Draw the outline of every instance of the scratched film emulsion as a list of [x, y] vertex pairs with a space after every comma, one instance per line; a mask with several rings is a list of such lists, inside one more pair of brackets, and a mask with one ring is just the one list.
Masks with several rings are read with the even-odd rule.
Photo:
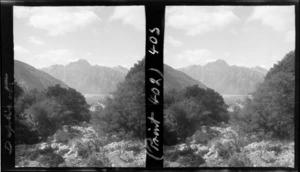
[[15, 166], [20, 167], [145, 167], [146, 156], [145, 133], [146, 129], [145, 108], [145, 74], [144, 70], [145, 60], [145, 14], [143, 6], [94, 7], [27, 7], [15, 6], [13, 19], [14, 23], [14, 40], [15, 116], [15, 137], [16, 143]]
[[294, 155], [295, 81], [295, 19], [294, 6], [166, 6], [166, 18], [164, 68], [164, 167], [294, 167]]

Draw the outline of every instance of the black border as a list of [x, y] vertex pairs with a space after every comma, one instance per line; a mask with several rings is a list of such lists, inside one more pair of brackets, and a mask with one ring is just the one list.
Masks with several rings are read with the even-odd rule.
[[[145, 77], [145, 81], [146, 123], [146, 134], [147, 146], [146, 167], [149, 168], [157, 168], [155, 169], [163, 168], [163, 106], [163, 85], [164, 87], [163, 78], [163, 67], [164, 33], [164, 28], [165, 6], [153, 5], [147, 5], [145, 9], [146, 15], [146, 42]], [[153, 118], [159, 122], [155, 123], [148, 119]], [[150, 145], [154, 145], [157, 151]], [[159, 145], [155, 146], [155, 142]], [[153, 133], [157, 133], [156, 135]]]
[[8, 5], [2, 6], [1, 4], [1, 94], [1, 153], [1, 167], [3, 162], [5, 162], [7, 166], [14, 166], [14, 157], [15, 153], [14, 146], [15, 141], [14, 138], [14, 105], [13, 98], [14, 96], [11, 83], [13, 83], [14, 76], [13, 69], [13, 59], [14, 55], [13, 46], [13, 19], [12, 6], [6, 6]]
[[231, 5], [235, 6], [248, 5], [295, 5], [299, 3], [299, 0], [1, 0], [1, 3], [4, 4], [28, 6], [90, 6], [103, 5], [107, 6], [136, 5], [191, 5]]
[[[1, 167], [3, 171], [69, 171], [95, 171], [99, 170], [128, 171], [145, 170], [161, 170], [161, 168], [135, 168], [14, 168], [14, 157], [9, 156], [8, 152], [5, 148], [5, 141], [9, 141], [14, 144], [14, 137], [5, 138], [11, 130], [6, 130], [5, 126], [9, 126], [9, 121], [13, 121], [15, 116], [11, 115], [9, 120], [3, 115], [7, 115], [9, 110], [13, 113], [13, 99], [10, 97], [13, 97], [13, 88], [11, 84], [6, 87], [6, 77], [9, 84], [13, 82], [13, 55], [13, 18], [12, 14], [13, 10], [13, 6], [101, 6], [143, 5], [150, 8], [172, 5], [186, 5], [190, 6], [197, 5], [217, 5], [240, 6], [261, 6], [268, 5], [272, 6], [277, 5], [293, 5], [295, 8], [295, 18], [296, 36], [295, 47], [296, 61], [295, 65], [296, 69], [296, 84], [295, 107], [295, 168], [289, 168], [261, 167], [257, 168], [255, 167], [247, 168], [223, 167], [181, 168], [165, 168], [162, 170], [199, 171], [231, 170], [234, 171], [299, 171], [298, 161], [299, 162], [299, 115], [299, 31], [299, 0], [253, 0], [255, 1], [247, 0], [1, 0], [1, 79], [1, 126], [3, 126], [1, 132]], [[152, 62], [148, 62], [145, 64], [155, 64], [157, 59]], [[14, 129], [14, 123], [11, 123], [11, 128]], [[14, 156], [14, 147], [12, 147], [12, 153]], [[146, 62], [150, 59], [146, 57]], [[149, 45], [146, 45], [146, 51]], [[161, 40], [163, 44], [163, 36]], [[155, 166], [160, 167], [160, 165]]]

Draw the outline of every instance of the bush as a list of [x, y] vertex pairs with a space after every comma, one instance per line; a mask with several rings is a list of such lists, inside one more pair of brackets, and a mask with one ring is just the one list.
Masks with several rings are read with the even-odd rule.
[[62, 156], [59, 155], [54, 153], [50, 153], [45, 155], [44, 155], [38, 158], [37, 161], [41, 163], [42, 164], [44, 165], [42, 166], [49, 167], [58, 167], [58, 165], [65, 162]]
[[228, 163], [229, 167], [253, 167], [253, 164], [252, 164], [250, 159], [243, 153], [236, 153], [234, 154], [229, 158]]
[[106, 154], [100, 153], [94, 153], [90, 156], [89, 157], [87, 161], [87, 166], [90, 167], [111, 167], [111, 163], [110, 165], [109, 160], [105, 155]]
[[30, 130], [30, 126], [27, 125], [26, 121], [19, 119], [16, 118], [15, 121], [15, 143], [16, 145], [21, 144], [35, 144], [39, 142], [38, 133], [36, 130]]
[[104, 110], [98, 112], [97, 111], [98, 115], [93, 114], [93, 124], [101, 130], [107, 133], [115, 134], [123, 132], [126, 133], [132, 133], [132, 136], [136, 138], [143, 139], [145, 138], [146, 123], [145, 116], [145, 84], [144, 63], [144, 59], [134, 66], [128, 73], [125, 79], [125, 81], [119, 84], [116, 91], [113, 93], [112, 98], [107, 98], [106, 102], [106, 106]]
[[62, 110], [65, 114], [61, 120], [62, 120], [63, 125], [67, 125], [75, 123], [75, 124], [79, 124], [81, 122], [90, 120], [90, 116], [88, 108], [89, 107], [83, 95], [74, 89], [70, 88], [67, 89], [65, 88], [60, 87], [60, 85], [56, 85], [56, 86], [51, 87], [50, 86], [46, 92], [47, 97], [54, 98], [61, 106], [62, 104]]
[[266, 136], [277, 139], [285, 139], [294, 140], [294, 123], [295, 91], [295, 56], [294, 52], [290, 52], [292, 53], [287, 54], [284, 59], [277, 64], [268, 72], [263, 83], [258, 86], [256, 90], [253, 94], [253, 99], [248, 101], [245, 107], [238, 115], [240, 117], [236, 118], [236, 119], [245, 133], [254, 133], [259, 134], [262, 138], [266, 138]]
[[49, 99], [45, 99], [45, 100], [38, 102], [34, 104], [24, 112], [26, 114], [27, 122], [27, 123], [31, 124], [33, 130], [35, 130], [38, 134], [40, 136], [45, 140], [48, 136], [53, 135], [59, 126], [59, 118], [56, 118], [59, 116], [59, 112], [55, 111], [58, 109], [59, 105], [53, 100]]
[[33, 104], [35, 103], [37, 96], [37, 91], [35, 90], [28, 92], [24, 92], [17, 82], [15, 82], [14, 85], [14, 92], [15, 90], [14, 97], [14, 101], [15, 107], [14, 105], [15, 123], [15, 144], [24, 144], [22, 143], [29, 144], [34, 144], [39, 142], [38, 133], [37, 131], [33, 129], [27, 121], [23, 114], [24, 110], [28, 108]]
[[212, 89], [202, 89], [197, 86], [192, 86], [178, 92], [174, 91], [175, 90], [166, 93], [166, 104], [164, 108], [164, 144], [169, 145], [173, 145], [182, 142], [184, 142], [186, 138], [191, 136], [202, 126], [208, 126], [217, 124], [223, 122], [228, 122], [229, 117], [226, 109], [227, 107], [224, 102], [222, 97]]
[[218, 146], [218, 151], [217, 149], [218, 156], [219, 156], [224, 159], [226, 159], [230, 157], [230, 153], [231, 153], [229, 149], [225, 145], [221, 144]]
[[29, 144], [37, 143], [39, 141], [38, 138], [40, 137], [44, 140], [49, 136], [54, 134], [57, 129], [61, 128], [62, 125], [66, 125], [78, 124], [83, 121], [88, 121], [90, 117], [88, 106], [84, 98], [80, 93], [75, 90], [70, 88], [68, 89], [62, 88], [58, 85], [51, 87], [41, 92], [34, 90], [26, 92], [22, 92], [21, 88], [19, 88], [17, 83], [15, 83], [15, 90], [18, 90], [15, 95], [15, 115], [16, 144], [20, 144], [24, 143]]

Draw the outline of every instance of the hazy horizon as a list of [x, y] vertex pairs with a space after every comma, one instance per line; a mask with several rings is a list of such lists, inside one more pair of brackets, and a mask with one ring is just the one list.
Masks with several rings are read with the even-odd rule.
[[[107, 67], [112, 68], [117, 67], [121, 67], [125, 68], [129, 70], [129, 69], [134, 66], [132, 66], [129, 68], [125, 66], [121, 65], [110, 66], [106, 66], [102, 65], [94, 64], [88, 60], [84, 59], [79, 59], [75, 61], [71, 61], [65, 64], [54, 64], [47, 66], [39, 68], [36, 69], [41, 69], [49, 67], [53, 65], [59, 65], [66, 66], [70, 64], [71, 63], [77, 62], [82, 60], [86, 61], [92, 66]], [[219, 60], [223, 60], [230, 66], [247, 67], [245, 66], [237, 65], [231, 65], [227, 63], [228, 62], [223, 59], [218, 59], [210, 61], [209, 61], [202, 65], [200, 64], [190, 64], [190, 65], [177, 68], [173, 68], [176, 69], [178, 69], [187, 67], [191, 66], [196, 65], [204, 66], [210, 63], [213, 63]], [[257, 65], [257, 66], [248, 67], [246, 68], [249, 68], [260, 67], [265, 69], [268, 70], [270, 69], [265, 68], [262, 66]], [[22, 62], [27, 63], [23, 61], [18, 59], [16, 59], [14, 60], [18, 60]], [[135, 65], [139, 60], [134, 63]], [[32, 64], [26, 63], [30, 65]], [[165, 62], [164, 64], [166, 64]]]

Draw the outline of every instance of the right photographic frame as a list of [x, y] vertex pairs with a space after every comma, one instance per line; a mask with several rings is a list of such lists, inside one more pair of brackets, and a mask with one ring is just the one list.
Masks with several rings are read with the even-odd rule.
[[295, 43], [296, 36], [295, 5], [288, 5], [273, 6], [268, 5], [252, 6], [221, 6], [166, 6], [165, 23], [164, 66], [164, 120], [163, 131], [164, 167], [284, 167], [295, 168], [295, 162], [295, 121], [297, 121], [295, 114], [296, 104], [296, 54]]

